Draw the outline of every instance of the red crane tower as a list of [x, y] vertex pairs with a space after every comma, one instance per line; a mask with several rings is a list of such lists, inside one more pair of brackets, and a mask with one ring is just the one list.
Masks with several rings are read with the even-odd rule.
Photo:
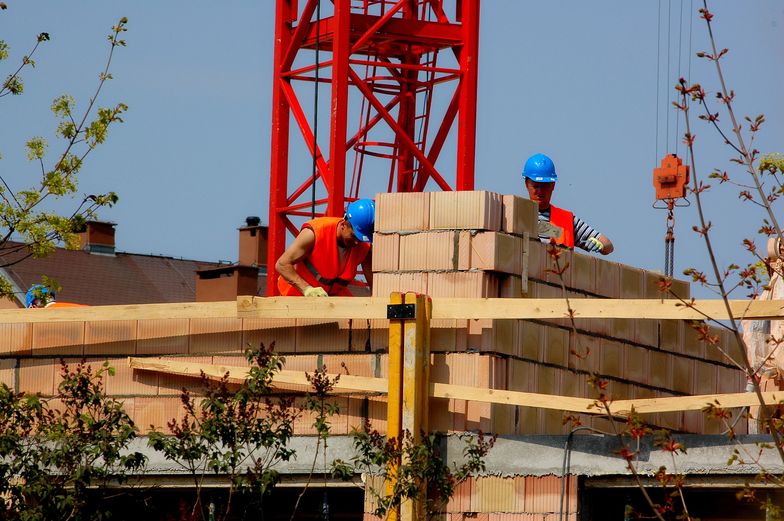
[[[300, 11], [297, 0], [278, 0], [275, 21], [268, 264], [268, 296], [277, 294], [275, 262], [285, 249], [286, 229], [295, 235], [298, 231], [294, 219], [321, 215], [340, 216], [348, 202], [359, 197], [363, 169], [377, 171], [380, 161], [388, 170], [387, 192], [423, 191], [429, 183], [443, 190], [473, 190], [474, 172], [479, 12], [479, 0], [306, 0]], [[454, 177], [439, 171], [438, 159], [456, 121]], [[312, 171], [296, 175], [288, 160], [291, 147], [304, 145], [312, 156]], [[329, 86], [328, 137], [318, 130], [318, 94]], [[358, 112], [358, 124], [349, 129], [349, 115]], [[292, 142], [292, 120], [302, 139]], [[347, 176], [347, 165], [352, 154], [351, 176]], [[440, 112], [433, 100], [443, 100]], [[309, 118], [304, 107], [313, 104]]]

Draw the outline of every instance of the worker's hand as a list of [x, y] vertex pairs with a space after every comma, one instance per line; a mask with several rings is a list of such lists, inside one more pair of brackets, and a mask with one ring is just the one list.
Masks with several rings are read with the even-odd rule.
[[328, 297], [328, 293], [321, 287], [316, 287], [310, 286], [304, 290], [304, 297]]
[[596, 237], [589, 237], [586, 241], [587, 252], [588, 251], [592, 252], [595, 251], [601, 252], [605, 245]]

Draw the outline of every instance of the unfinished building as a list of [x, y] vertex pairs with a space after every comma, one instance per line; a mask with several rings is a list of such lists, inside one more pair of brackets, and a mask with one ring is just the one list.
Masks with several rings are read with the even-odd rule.
[[[500, 437], [487, 459], [487, 472], [462, 483], [446, 508], [443, 519], [482, 519], [490, 521], [533, 521], [622, 519], [627, 505], [642, 509], [639, 490], [617, 453], [616, 427], [623, 428], [624, 418], [571, 410], [572, 422], [565, 422], [564, 397], [596, 399], [589, 381], [595, 375], [608, 384], [605, 392], [617, 401], [744, 392], [746, 376], [714, 346], [700, 340], [683, 319], [579, 318], [474, 318], [467, 308], [463, 318], [434, 318], [430, 321], [429, 382], [484, 389], [533, 393], [552, 397], [545, 407], [456, 398], [429, 398], [428, 429], [449, 433], [480, 430]], [[168, 316], [146, 314], [142, 305], [118, 319], [99, 307], [57, 311], [51, 320], [26, 319], [27, 310], [0, 312], [0, 381], [15, 390], [52, 396], [57, 386], [59, 360], [112, 364], [117, 374], [105, 381], [108, 394], [121, 400], [143, 434], [181, 416], [180, 389], [200, 392], [200, 380], [192, 376], [131, 368], [127, 360], [161, 359], [231, 368], [247, 366], [242, 353], [247, 345], [275, 342], [275, 350], [286, 355], [286, 370], [310, 371], [323, 366], [330, 372], [379, 379], [388, 379], [389, 320], [381, 318], [273, 318], [239, 310], [234, 302], [193, 304]], [[517, 196], [480, 192], [386, 193], [377, 195], [373, 298], [386, 300], [392, 292], [425, 294], [436, 304], [456, 299], [649, 299], [653, 303], [663, 298], [657, 273], [562, 249], [556, 270], [545, 245], [537, 240], [535, 204]], [[758, 504], [741, 504], [733, 494], [760, 471], [756, 465], [727, 465], [734, 441], [728, 440], [726, 423], [713, 420], [698, 409], [644, 414], [648, 424], [682, 434], [689, 455], [671, 461], [646, 439], [636, 463], [648, 486], [661, 464], [686, 477], [692, 514], [704, 520], [765, 519]], [[381, 393], [336, 396], [341, 414], [332, 421], [331, 457], [350, 455], [349, 432], [365, 424], [387, 433], [387, 397]], [[333, 484], [332, 518], [374, 520], [372, 503], [355, 487]], [[176, 471], [158, 462], [160, 494], [170, 494], [182, 482]], [[315, 431], [307, 417], [296, 424], [297, 443], [306, 454]], [[741, 447], [753, 448], [756, 438], [745, 437], [746, 421], [735, 408], [732, 423]], [[302, 461], [281, 469], [292, 487], [301, 486]], [[715, 328], [722, 348], [733, 349], [734, 340], [727, 331]], [[688, 300], [689, 283], [674, 280], [673, 293]], [[288, 499], [280, 499], [278, 510], [267, 512], [265, 519], [283, 518]], [[782, 492], [772, 488], [761, 491], [777, 501], [784, 500]], [[781, 472], [782, 464], [772, 460], [764, 463], [770, 472]]]

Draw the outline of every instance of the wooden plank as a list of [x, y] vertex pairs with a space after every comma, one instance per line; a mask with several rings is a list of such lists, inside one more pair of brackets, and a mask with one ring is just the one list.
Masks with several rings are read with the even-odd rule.
[[[439, 398], [450, 398], [536, 407], [577, 412], [595, 413], [596, 409], [592, 410], [588, 407], [595, 402], [591, 399], [568, 397], [513, 391], [486, 389], [442, 383], [429, 383], [429, 396]], [[136, 369], [188, 376], [199, 377], [202, 372], [209, 378], [219, 379], [228, 373], [230, 382], [241, 383], [247, 376], [249, 369], [242, 367], [213, 365], [156, 358], [147, 358], [129, 357], [129, 366]], [[387, 379], [347, 375], [340, 375], [340, 380], [336, 390], [349, 390], [379, 393], [386, 393], [388, 388]], [[273, 377], [273, 384], [289, 384], [310, 386], [303, 371], [281, 370]], [[337, 376], [330, 373], [329, 378]]]
[[[276, 318], [343, 319], [385, 319], [387, 302], [384, 298], [362, 297], [331, 297], [327, 299], [313, 299], [285, 297], [238, 297], [237, 301], [217, 302], [144, 304], [38, 309], [0, 310], [0, 323], [76, 322], [122, 320], [220, 318]], [[717, 319], [726, 319], [727, 315], [723, 302], [716, 300], [695, 300], [695, 308], [686, 307], [673, 300], [639, 299], [574, 299], [570, 301], [577, 318], [684, 319], [700, 319], [707, 315]], [[508, 298], [476, 299], [436, 298], [432, 304], [432, 319], [536, 319], [563, 318], [568, 313], [564, 299], [514, 299]], [[736, 318], [769, 319], [784, 317], [784, 301], [778, 300], [766, 301], [730, 300], [732, 313]]]
[[488, 389], [432, 382], [430, 386], [430, 396], [441, 398], [450, 398], [502, 404], [515, 405], [565, 411], [596, 414], [598, 409], [591, 407], [596, 401], [592, 399], [542, 394], [508, 390]]
[[343, 319], [387, 319], [388, 299], [379, 297], [331, 297], [327, 298], [283, 297], [261, 297], [239, 296], [236, 301], [237, 317], [244, 318], [305, 318], [316, 319], [327, 318], [336, 320]]
[[202, 302], [122, 305], [80, 307], [76, 308], [49, 308], [6, 310], [0, 310], [0, 323], [6, 324], [21, 323], [101, 321], [116, 320], [170, 319], [213, 318], [237, 318], [237, 306], [235, 301], [224, 302]]
[[[688, 307], [675, 300], [641, 299], [570, 299], [571, 307], [578, 319], [598, 318], [659, 319], [701, 319], [707, 316], [722, 320], [728, 317], [723, 301], [719, 300], [696, 300], [693, 307]], [[567, 316], [568, 310], [565, 299], [512, 299], [508, 298], [464, 299], [433, 299], [433, 319], [447, 318], [496, 319], [540, 319], [563, 318]], [[763, 301], [735, 300], [729, 302], [734, 318], [761, 319], [784, 317], [784, 301], [779, 300]]]
[[[594, 406], [595, 399], [552, 395], [506, 390], [490, 389], [431, 382], [429, 386], [429, 396], [439, 398], [449, 398], [592, 414], [605, 414], [602, 410]], [[627, 416], [633, 407], [638, 414], [695, 410], [700, 410], [708, 404], [718, 401], [721, 407], [728, 408], [759, 405], [756, 393], [738, 393], [671, 397], [614, 401], [610, 405], [612, 415]], [[218, 379], [229, 373], [229, 381], [240, 384], [247, 376], [248, 368], [183, 362], [168, 359], [140, 358], [131, 357], [128, 364], [133, 368], [196, 377], [203, 371], [208, 377]], [[348, 375], [341, 375], [336, 391], [354, 391], [381, 393], [387, 393], [388, 384], [386, 379]], [[273, 384], [309, 386], [304, 371], [281, 370], [273, 379]], [[766, 405], [774, 405], [784, 400], [784, 391], [762, 392]]]
[[[238, 297], [238, 317], [283, 318], [386, 319], [386, 298], [332, 297], [325, 299], [313, 299], [282, 297]], [[717, 319], [724, 319], [728, 317], [723, 300], [696, 300], [692, 308], [675, 300], [641, 299], [571, 299], [570, 303], [577, 319], [600, 318], [655, 319], [701, 319], [707, 316]], [[543, 319], [564, 318], [568, 312], [565, 300], [558, 298], [551, 299], [475, 298], [434, 298], [432, 302], [432, 319]], [[784, 300], [762, 301], [734, 300], [729, 303], [734, 318], [765, 319], [784, 317]]]
[[[627, 416], [633, 406], [636, 412], [641, 414], [695, 410], [700, 410], [710, 404], [725, 408], [731, 408], [747, 406], [760, 406], [756, 393], [743, 392], [726, 394], [685, 396], [630, 400], [621, 400], [611, 403], [611, 409], [616, 415]], [[784, 392], [780, 391], [762, 392], [766, 405], [774, 405], [784, 400]]]
[[[130, 368], [194, 377], [199, 377], [202, 372], [210, 379], [219, 379], [228, 373], [228, 381], [234, 383], [242, 383], [247, 377], [249, 369], [245, 367], [214, 365], [157, 358], [147, 358], [129, 357], [128, 361]], [[378, 393], [387, 393], [387, 380], [384, 379], [341, 374], [335, 390], [339, 392], [351, 390]], [[280, 370], [274, 376], [273, 385], [298, 385], [310, 387], [304, 371]], [[330, 374], [329, 378], [334, 378], [337, 374]]]

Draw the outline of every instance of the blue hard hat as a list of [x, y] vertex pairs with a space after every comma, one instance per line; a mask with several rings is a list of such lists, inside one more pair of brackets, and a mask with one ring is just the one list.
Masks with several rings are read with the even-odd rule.
[[49, 288], [41, 284], [35, 284], [27, 291], [25, 299], [25, 304], [27, 308], [32, 307], [35, 300], [42, 298], [50, 299], [54, 299], [55, 295], [53, 291], [52, 293]]
[[345, 218], [351, 225], [355, 235], [359, 241], [372, 243], [375, 218], [375, 204], [373, 200], [369, 199], [359, 199], [349, 204], [346, 209]]
[[536, 182], [557, 182], [557, 176], [553, 161], [546, 155], [539, 153], [529, 157], [524, 166], [522, 176]]

